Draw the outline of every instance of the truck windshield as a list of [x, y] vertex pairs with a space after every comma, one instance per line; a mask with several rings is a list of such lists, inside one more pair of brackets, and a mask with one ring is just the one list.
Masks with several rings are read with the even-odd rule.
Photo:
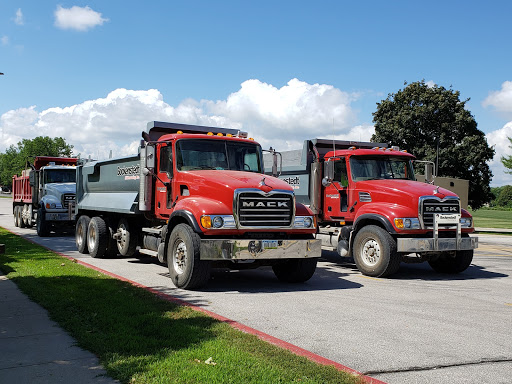
[[402, 158], [382, 156], [374, 157], [367, 157], [353, 156], [350, 158], [351, 176], [353, 181], [373, 180], [382, 179], [395, 179], [416, 180], [412, 169], [412, 165], [410, 160]]
[[45, 183], [76, 183], [76, 173], [74, 168], [71, 169], [51, 169], [45, 170], [44, 175], [45, 173], [44, 179]]
[[228, 170], [245, 171], [261, 173], [261, 165], [262, 153], [261, 148], [258, 144], [245, 143], [237, 141], [220, 140], [182, 139], [177, 142], [176, 147], [176, 161], [177, 169], [181, 171], [194, 170]]

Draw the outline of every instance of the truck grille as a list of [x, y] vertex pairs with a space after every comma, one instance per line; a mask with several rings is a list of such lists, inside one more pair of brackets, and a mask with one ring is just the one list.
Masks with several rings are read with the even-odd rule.
[[237, 213], [237, 219], [241, 227], [290, 227], [293, 219], [295, 206], [293, 194], [281, 191], [267, 193], [257, 190], [252, 190], [248, 192], [238, 191], [235, 198], [236, 204], [235, 212]]
[[420, 198], [419, 208], [420, 218], [423, 228], [433, 228], [434, 214], [438, 213], [449, 214], [460, 214], [460, 202], [458, 198], [450, 197], [451, 198], [441, 199], [433, 196], [429, 196]]
[[63, 207], [68, 208], [69, 205], [75, 203], [75, 198], [76, 198], [75, 194], [64, 194], [62, 197], [62, 203]]

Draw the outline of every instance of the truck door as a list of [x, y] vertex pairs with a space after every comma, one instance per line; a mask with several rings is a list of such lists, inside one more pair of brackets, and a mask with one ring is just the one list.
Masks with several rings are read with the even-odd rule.
[[172, 181], [173, 176], [172, 145], [165, 143], [158, 147], [158, 177], [155, 182], [155, 208], [157, 215], [168, 217], [173, 204]]
[[338, 159], [334, 159], [334, 173], [333, 182], [325, 188], [324, 195], [324, 211], [326, 216], [343, 216], [347, 212], [349, 203], [348, 198], [348, 178], [346, 162], [345, 158], [340, 158]]

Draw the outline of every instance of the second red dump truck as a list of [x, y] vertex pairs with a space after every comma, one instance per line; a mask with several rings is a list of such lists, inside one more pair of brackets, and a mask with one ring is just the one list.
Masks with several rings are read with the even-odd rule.
[[133, 255], [137, 249], [140, 253], [151, 255], [168, 264], [170, 277], [176, 287], [190, 289], [201, 287], [208, 282], [212, 267], [225, 267], [238, 269], [270, 265], [278, 279], [287, 282], [303, 282], [312, 277], [321, 253], [321, 243], [312, 236], [316, 232], [314, 216], [309, 208], [297, 202], [293, 189], [284, 181], [263, 174], [263, 159], [261, 146], [247, 137], [246, 133], [231, 129], [156, 122], [149, 122], [137, 156], [82, 163], [77, 170], [76, 241], [79, 252], [88, 252], [94, 257], [102, 257], [109, 254]]
[[[398, 270], [401, 261], [418, 262], [427, 261], [435, 271], [447, 273], [459, 273], [468, 268], [473, 258], [473, 251], [478, 245], [478, 238], [469, 236], [474, 230], [471, 215], [461, 205], [459, 197], [451, 191], [426, 183], [416, 181], [412, 163], [414, 156], [395, 147], [389, 148], [387, 144], [313, 139], [305, 142], [302, 150], [282, 152], [282, 172], [279, 177], [294, 188], [298, 201], [309, 206], [318, 219], [318, 232], [315, 237], [321, 240], [324, 248], [335, 250], [342, 256], [353, 257], [358, 269], [364, 274], [371, 276], [390, 276]], [[267, 174], [275, 173], [271, 169], [267, 167]]]

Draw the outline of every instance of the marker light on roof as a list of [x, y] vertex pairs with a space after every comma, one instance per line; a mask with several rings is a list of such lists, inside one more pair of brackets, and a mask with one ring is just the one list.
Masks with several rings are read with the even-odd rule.
[[209, 136], [213, 136], [213, 133], [212, 132], [208, 132], [207, 135]]
[[223, 136], [223, 134], [221, 133], [217, 133], [217, 136]]
[[183, 134], [183, 131], [179, 130], [181, 131], [177, 131], [177, 134]]
[[354, 146], [350, 147], [349, 146], [349, 150], [354, 150], [357, 148]]

